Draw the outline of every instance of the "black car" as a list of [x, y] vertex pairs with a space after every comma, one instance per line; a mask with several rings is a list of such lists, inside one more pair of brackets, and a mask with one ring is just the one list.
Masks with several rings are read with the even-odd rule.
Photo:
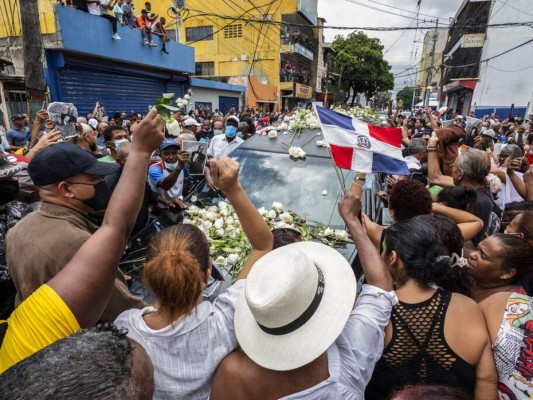
[[[254, 205], [258, 208], [263, 207], [270, 210], [273, 202], [282, 202], [285, 211], [290, 210], [307, 219], [307, 223], [311, 225], [319, 222], [336, 229], [345, 229], [344, 223], [338, 212], [337, 204], [343, 193], [328, 148], [318, 146], [316, 142], [325, 140], [320, 130], [305, 129], [302, 133], [295, 135], [291, 132], [286, 134], [282, 131], [277, 131], [278, 137], [270, 139], [268, 135], [255, 135], [244, 142], [230, 154], [230, 157], [240, 163], [239, 181]], [[211, 192], [204, 182], [185, 198], [190, 202], [196, 200], [195, 204], [199, 206], [214, 205], [224, 198], [220, 192]], [[356, 259], [356, 250], [352, 241], [337, 249], [351, 264], [358, 278], [362, 274]], [[302, 159], [289, 156], [289, 147], [301, 147], [306, 153], [306, 157]], [[341, 175], [346, 187], [350, 187], [354, 175], [353, 171], [340, 170]], [[366, 205], [363, 198], [363, 210]]]

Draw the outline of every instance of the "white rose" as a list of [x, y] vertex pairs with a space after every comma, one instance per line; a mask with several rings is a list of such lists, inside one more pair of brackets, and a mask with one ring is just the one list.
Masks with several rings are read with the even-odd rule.
[[200, 210], [199, 207], [195, 206], [196, 205], [192, 205], [188, 208], [187, 212], [191, 215], [195, 215], [198, 214]]
[[283, 221], [278, 221], [275, 226], [277, 228], [290, 228], [291, 226], [285, 222]]
[[293, 222], [293, 217], [288, 213], [284, 213], [280, 215], [280, 219], [284, 222], [289, 224]]
[[183, 100], [182, 103], [183, 105], [187, 105], [188, 104], [188, 100]]
[[323, 236], [330, 236], [334, 234], [334, 230], [330, 228], [326, 228], [323, 233]]
[[211, 206], [207, 208], [207, 211], [211, 212], [215, 212], [215, 214], [218, 210], [219, 209], [215, 206]]
[[193, 203], [198, 201], [198, 200], [197, 196], [193, 196], [195, 195], [191, 196], [191, 202], [193, 202]]
[[214, 227], [217, 229], [223, 228], [223, 221], [221, 219], [217, 219], [214, 223]]
[[334, 234], [335, 234], [336, 239], [342, 240], [346, 240], [348, 238], [348, 234], [347, 231], [343, 230], [335, 230]]
[[220, 256], [216, 258], [214, 262], [219, 265], [224, 266], [228, 265], [227, 264], [227, 259], [222, 256]]
[[216, 252], [216, 248], [214, 246], [210, 246], [209, 252], [210, 250], [210, 255], [212, 255]]
[[178, 108], [184, 108], [184, 103], [182, 102], [178, 102], [177, 104]]
[[278, 135], [276, 130], [270, 130], [268, 133], [268, 137], [271, 139], [277, 138]]
[[326, 142], [322, 140], [317, 140], [316, 143], [317, 146], [320, 147], [324, 147], [326, 146]]
[[288, 129], [288, 127], [287, 123], [283, 122], [279, 127], [280, 130], [284, 130]]
[[177, 105], [178, 103], [182, 103], [183, 101], [183, 99], [182, 98], [178, 98], [176, 101]]
[[208, 232], [211, 227], [213, 226], [213, 223], [210, 221], [205, 221], [202, 223], [202, 227], [205, 232]]
[[275, 219], [277, 216], [277, 215], [276, 211], [272, 210], [271, 210], [266, 214], [267, 218], [271, 219]]
[[226, 218], [226, 222], [229, 226], [230, 225], [234, 224], [235, 221], [233, 217], [229, 216], [231, 217]]
[[309, 126], [311, 130], [312, 129], [318, 129], [320, 126], [318, 122], [312, 121], [314, 122], [311, 122]]
[[285, 116], [283, 120], [285, 122], [289, 122], [290, 121], [290, 117], [289, 116]]
[[267, 214], [267, 210], [263, 207], [262, 207], [258, 209], [259, 214], [263, 216], [265, 216]]
[[272, 209], [278, 212], [282, 212], [283, 211], [283, 207], [282, 203], [278, 202], [273, 202], [272, 207]]
[[217, 214], [215, 212], [209, 211], [208, 211], [205, 216], [205, 219], [212, 221], [216, 220], [217, 218]]
[[185, 100], [189, 100], [190, 99], [190, 95], [189, 94], [185, 94], [184, 97]]
[[217, 228], [217, 234], [222, 237], [224, 236], [225, 232], [223, 228], [219, 228], [218, 230]]
[[304, 151], [300, 148], [298, 150], [298, 157], [303, 159], [304, 158], [306, 157], [306, 152]]
[[186, 218], [187, 219], [184, 219], [182, 223], [185, 224], [190, 224], [194, 225], [194, 221], [191, 220]]
[[203, 209], [200, 209], [198, 213], [200, 218], [201, 218], [205, 219], [207, 214], [207, 210]]
[[228, 207], [228, 203], [224, 201], [220, 201], [217, 205], [218, 205], [218, 207], [222, 209], [222, 208], [226, 208]]
[[227, 208], [223, 208], [225, 209], [221, 209], [219, 213], [223, 216], [225, 217], [229, 215], [229, 212]]
[[234, 265], [237, 263], [239, 257], [238, 254], [229, 254], [227, 258], [228, 263]]

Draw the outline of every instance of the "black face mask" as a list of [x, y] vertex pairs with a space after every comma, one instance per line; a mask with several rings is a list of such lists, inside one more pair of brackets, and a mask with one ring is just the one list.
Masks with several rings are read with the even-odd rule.
[[92, 199], [82, 200], [83, 203], [90, 207], [95, 211], [101, 211], [106, 209], [111, 198], [112, 192], [108, 186], [105, 181], [101, 181], [93, 186], [95, 193]]
[[0, 182], [0, 204], [3, 205], [15, 200], [19, 193], [19, 184], [17, 180], [5, 180]]

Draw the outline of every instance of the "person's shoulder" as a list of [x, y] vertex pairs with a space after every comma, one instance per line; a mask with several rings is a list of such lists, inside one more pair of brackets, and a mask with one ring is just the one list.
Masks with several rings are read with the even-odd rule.
[[216, 378], [227, 384], [227, 387], [231, 387], [231, 391], [234, 395], [245, 392], [248, 393], [252, 390], [259, 390], [261, 385], [257, 383], [262, 381], [261, 368], [250, 359], [246, 355], [243, 351], [237, 350], [226, 356], [219, 365], [216, 374]]
[[156, 172], [160, 170], [162, 171], [163, 169], [163, 164], [162, 162], [158, 162], [153, 164], [149, 167], [149, 172]]
[[[480, 308], [484, 314], [489, 314], [492, 310], [504, 307], [506, 306], [509, 299], [513, 293], [507, 292], [501, 292], [490, 296], [484, 300], [479, 303]], [[521, 296], [528, 297], [525, 295], [518, 295]]]

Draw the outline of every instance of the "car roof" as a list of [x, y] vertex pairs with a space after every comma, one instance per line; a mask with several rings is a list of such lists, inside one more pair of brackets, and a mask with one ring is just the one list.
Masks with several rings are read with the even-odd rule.
[[325, 140], [320, 129], [304, 129], [299, 135], [294, 133], [281, 130], [277, 130], [278, 138], [270, 139], [268, 135], [254, 135], [240, 145], [235, 151], [244, 150], [252, 150], [266, 152], [288, 154], [289, 147], [301, 147], [307, 154], [307, 156], [316, 157], [331, 158], [328, 148], [324, 147], [320, 147], [316, 145], [316, 140]]

